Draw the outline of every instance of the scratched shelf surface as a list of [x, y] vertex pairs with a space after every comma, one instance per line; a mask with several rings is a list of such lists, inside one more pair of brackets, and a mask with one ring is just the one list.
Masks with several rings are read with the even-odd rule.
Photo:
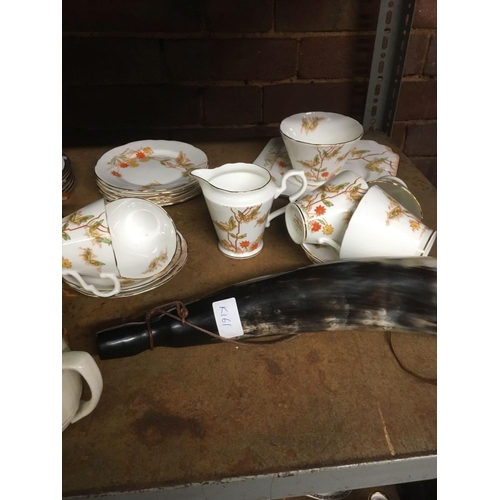
[[[133, 318], [142, 319], [147, 310], [173, 300], [190, 301], [240, 281], [312, 264], [299, 246], [291, 242], [282, 217], [274, 220], [264, 234], [264, 248], [257, 257], [239, 261], [225, 257], [217, 250], [217, 240], [202, 195], [166, 209], [188, 243], [188, 260], [182, 272], [161, 288], [138, 296], [113, 299], [85, 297], [62, 284], [63, 334], [73, 350], [85, 350], [94, 356], [105, 382], [101, 400], [92, 414], [66, 429], [62, 437], [63, 496], [94, 495], [115, 492], [128, 492], [278, 472], [285, 472], [378, 460], [389, 460], [432, 455], [437, 451], [436, 387], [419, 381], [402, 371], [392, 354], [383, 332], [315, 332], [279, 345], [236, 347], [228, 343], [179, 349], [158, 348], [130, 358], [102, 361], [97, 356], [95, 332]], [[96, 160], [109, 148], [66, 148], [77, 182], [69, 200], [63, 203], [63, 217], [101, 196], [92, 175]], [[394, 337], [395, 348], [410, 368], [430, 378], [436, 374], [436, 338], [402, 333]], [[384, 135], [375, 133], [366, 136], [391, 146], [401, 157], [398, 173], [422, 204], [426, 224], [436, 228], [436, 190], [397, 148]], [[205, 152], [212, 167], [235, 161], [254, 161], [269, 139], [193, 144]], [[284, 199], [277, 199], [275, 208], [285, 203]]]

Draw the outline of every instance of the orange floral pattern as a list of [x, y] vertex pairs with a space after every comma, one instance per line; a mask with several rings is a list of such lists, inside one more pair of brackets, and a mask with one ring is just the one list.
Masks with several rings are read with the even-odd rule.
[[395, 200], [391, 197], [386, 194], [389, 203], [387, 212], [386, 225], [388, 225], [392, 222], [396, 220], [407, 220], [410, 227], [413, 232], [421, 230], [425, 230], [425, 226], [423, 226], [422, 222], [413, 214], [407, 210]]
[[[334, 177], [340, 170], [344, 162], [350, 154], [350, 149], [345, 147], [345, 145], [341, 145], [336, 147], [333, 146], [325, 149], [324, 148], [316, 147], [317, 154], [310, 160], [297, 160], [305, 169], [306, 178], [310, 181], [317, 182], [325, 182]], [[329, 170], [328, 167], [331, 161], [340, 164], [336, 170]], [[344, 154], [339, 154], [344, 150]]]
[[71, 242], [73, 236], [73, 232], [77, 232], [77, 239], [84, 239], [88, 238], [85, 243], [91, 246], [83, 248], [79, 246], [80, 252], [79, 256], [72, 255], [70, 260], [64, 256], [65, 251], [70, 249], [63, 244], [62, 249], [63, 253], [62, 260], [62, 269], [68, 269], [72, 268], [76, 261], [82, 260], [84, 264], [95, 268], [100, 272], [105, 263], [100, 261], [98, 257], [99, 253], [97, 249], [101, 249], [103, 246], [112, 246], [112, 241], [109, 229], [105, 223], [105, 213], [102, 212], [97, 215], [91, 214], [84, 214], [83, 208], [62, 219], [62, 236], [63, 242]]
[[168, 257], [168, 255], [166, 251], [160, 253], [160, 255], [152, 260], [148, 267], [142, 274], [147, 274], [157, 270], [160, 266], [163, 263], [167, 261]]
[[[332, 235], [335, 229], [326, 219], [322, 218], [326, 213], [328, 208], [334, 206], [333, 199], [340, 197], [344, 197], [358, 203], [366, 191], [361, 184], [361, 177], [357, 177], [353, 182], [348, 182], [337, 184], [330, 183], [324, 184], [315, 190], [315, 194], [309, 194], [303, 197], [299, 203], [300, 206], [306, 214], [309, 229], [312, 233], [321, 231], [324, 235]], [[353, 212], [346, 213], [346, 222], [351, 217]]]
[[100, 247], [103, 244], [111, 245], [111, 238], [108, 227], [104, 225], [104, 212], [96, 216], [92, 215], [82, 215], [82, 211], [78, 211], [64, 218], [62, 222], [62, 239], [66, 241], [71, 240], [70, 232], [84, 228], [85, 228], [87, 233], [92, 239], [92, 243]]
[[261, 215], [260, 211], [262, 204], [248, 207], [242, 210], [230, 208], [232, 214], [226, 222], [213, 220], [214, 225], [222, 235], [219, 239], [222, 246], [229, 251], [238, 254], [248, 253], [257, 249], [263, 237], [262, 233], [253, 241], [247, 240], [248, 231], [244, 230], [250, 223], [255, 222], [254, 227], [260, 226], [266, 222], [268, 214]]
[[[264, 167], [270, 171], [272, 179], [275, 183], [279, 183], [285, 172], [292, 168], [290, 160], [284, 144], [281, 144], [281, 146], [274, 148], [270, 148], [264, 158]], [[279, 171], [273, 172], [275, 165]], [[279, 179], [276, 179], [274, 174], [279, 175]]]
[[351, 154], [351, 160], [363, 160], [365, 163], [364, 168], [369, 171], [375, 172], [388, 175], [397, 176], [398, 162], [390, 159], [389, 156], [381, 156], [381, 153], [372, 153], [367, 149], [354, 149]]
[[110, 173], [116, 177], [122, 177], [118, 170], [114, 169], [138, 168], [141, 163], [146, 163], [152, 160], [159, 162], [163, 166], [176, 169], [181, 170], [183, 177], [188, 177], [191, 171], [198, 167], [187, 157], [187, 154], [180, 150], [176, 158], [172, 158], [161, 156], [154, 156], [154, 150], [150, 147], [143, 147], [142, 149], [136, 150], [128, 148], [122, 153], [112, 158], [108, 163], [112, 169]]

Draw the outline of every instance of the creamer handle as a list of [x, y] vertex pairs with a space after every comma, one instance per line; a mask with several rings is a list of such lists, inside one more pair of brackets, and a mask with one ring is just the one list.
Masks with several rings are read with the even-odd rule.
[[[298, 191], [289, 197], [289, 203], [297, 200], [303, 195], [307, 188], [307, 180], [305, 174], [305, 172], [297, 170], [290, 170], [283, 175], [282, 180], [281, 186], [277, 190], [274, 197], [275, 199], [283, 193], [287, 187], [286, 183], [287, 179], [293, 176], [297, 176], [301, 178], [302, 182], [302, 186]], [[288, 204], [283, 207], [269, 214], [268, 219], [267, 217], [266, 227], [269, 227], [270, 221], [276, 217], [285, 213], [286, 207]]]

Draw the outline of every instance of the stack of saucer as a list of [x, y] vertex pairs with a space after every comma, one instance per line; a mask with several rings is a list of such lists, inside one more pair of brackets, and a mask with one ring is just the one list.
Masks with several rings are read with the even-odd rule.
[[198, 148], [186, 143], [175, 141], [153, 140], [142, 140], [133, 142], [113, 149], [104, 154], [98, 161], [95, 168], [96, 182], [101, 193], [107, 202], [125, 198], [138, 198], [151, 201], [161, 206], [171, 205], [186, 201], [198, 195], [201, 191], [198, 181], [189, 175], [193, 169], [208, 168], [208, 159], [206, 154]]
[[[186, 263], [188, 254], [186, 241], [180, 232], [177, 230], [177, 245], [175, 253], [166, 268], [155, 275], [151, 277], [143, 279], [136, 279], [120, 278], [120, 292], [112, 296], [118, 298], [132, 296], [147, 292], [163, 285], [176, 276], [182, 269]], [[94, 286], [101, 292], [105, 292], [109, 291], [113, 288], [113, 284], [108, 280], [97, 277], [94, 278], [86, 277], [86, 282]], [[98, 297], [94, 293], [83, 288], [76, 279], [69, 275], [62, 278], [69, 287], [82, 294], [93, 297]]]
[[62, 157], [62, 188], [63, 198], [69, 194], [73, 188], [75, 183], [75, 178], [70, 165], [70, 161], [68, 157], [63, 154]]

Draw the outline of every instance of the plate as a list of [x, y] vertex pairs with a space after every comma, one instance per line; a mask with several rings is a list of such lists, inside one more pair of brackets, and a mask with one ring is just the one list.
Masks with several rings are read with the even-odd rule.
[[376, 180], [383, 176], [391, 176], [396, 177], [399, 165], [399, 155], [393, 152], [390, 147], [380, 144], [372, 140], [360, 140], [357, 144], [355, 149], [351, 153], [351, 157], [345, 164], [344, 169], [352, 170], [363, 176], [366, 181]]
[[98, 161], [95, 168], [95, 173], [97, 177], [107, 184], [114, 187], [127, 190], [149, 192], [169, 190], [198, 182], [188, 174], [196, 168], [208, 168], [208, 159], [205, 153], [199, 149], [189, 144], [177, 141], [151, 140], [143, 140], [129, 143], [115, 148], [105, 153]]
[[[399, 165], [399, 155], [393, 152], [390, 147], [380, 144], [372, 140], [360, 140], [353, 151], [350, 158], [343, 167], [343, 170], [353, 170], [364, 178], [367, 182], [385, 176], [389, 176], [396, 177]], [[275, 183], [280, 187], [283, 175], [292, 168], [284, 143], [281, 137], [277, 137], [271, 139], [253, 163], [266, 168], [270, 173]], [[289, 196], [295, 193], [300, 186], [299, 182], [293, 178], [289, 178], [287, 187], [281, 196]], [[305, 193], [308, 194], [318, 186], [308, 186]]]
[[115, 201], [125, 197], [132, 198], [145, 199], [153, 202], [161, 206], [167, 206], [186, 201], [196, 196], [201, 193], [201, 188], [198, 182], [188, 184], [180, 188], [176, 188], [171, 190], [162, 192], [158, 191], [147, 193], [139, 191], [121, 190], [105, 183], [96, 176], [96, 183], [100, 192], [107, 202]]

